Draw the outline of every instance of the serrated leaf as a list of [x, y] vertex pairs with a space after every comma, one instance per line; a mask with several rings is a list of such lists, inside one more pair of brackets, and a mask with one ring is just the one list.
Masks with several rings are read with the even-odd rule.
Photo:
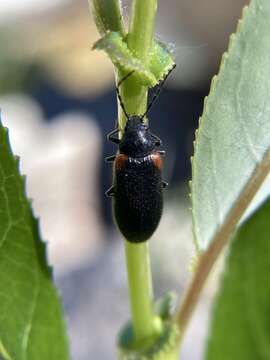
[[20, 175], [18, 169], [18, 160], [13, 156], [10, 148], [7, 129], [3, 127], [0, 121], [0, 358], [7, 360], [65, 360], [69, 358], [65, 328], [60, 305], [58, 295], [52, 284], [51, 269], [46, 265], [45, 244], [40, 240], [37, 221], [33, 216], [31, 208], [25, 194], [25, 181]]
[[270, 229], [270, 200], [267, 201], [247, 222], [243, 224], [234, 240], [233, 241], [220, 292], [214, 310], [211, 330], [211, 334], [206, 355], [206, 360], [256, 360], [254, 359], [266, 360], [270, 359], [270, 283], [269, 279], [270, 267], [270, 243], [269, 239]]
[[120, 69], [129, 72], [134, 71], [136, 76], [137, 76], [142, 84], [151, 87], [155, 86], [169, 71], [173, 67], [174, 63], [170, 53], [164, 45], [158, 42], [155, 42], [149, 55], [149, 67], [133, 55], [120, 33], [114, 32], [108, 32], [106, 35], [95, 43], [93, 48], [105, 51], [115, 66]]
[[102, 38], [95, 43], [94, 49], [104, 50], [110, 58], [114, 65], [119, 68], [128, 72], [133, 71], [139, 76], [142, 82], [150, 86], [154, 86], [156, 84], [156, 80], [154, 76], [144, 65], [140, 60], [136, 58], [129, 49], [126, 43], [118, 32], [109, 32]]
[[158, 82], [159, 81], [164, 78], [164, 77], [172, 68], [175, 64], [170, 52], [166, 45], [161, 42], [157, 41], [154, 41], [154, 42], [150, 56], [149, 69], [153, 73]]
[[192, 166], [193, 170], [193, 178], [191, 188], [192, 196], [194, 232], [197, 245], [200, 250], [206, 250], [214, 237], [229, 216], [232, 208], [236, 206], [240, 195], [243, 191], [247, 183], [251, 181], [252, 176], [256, 176], [255, 169], [259, 167], [269, 169], [269, 158], [264, 156], [269, 152], [270, 144], [270, 103], [269, 99], [270, 89], [270, 4], [269, 0], [252, 0], [250, 6], [244, 10], [243, 19], [239, 23], [236, 34], [231, 37], [228, 53], [224, 54], [219, 75], [213, 79], [210, 94], [206, 100], [204, 110], [196, 137], [195, 152]]

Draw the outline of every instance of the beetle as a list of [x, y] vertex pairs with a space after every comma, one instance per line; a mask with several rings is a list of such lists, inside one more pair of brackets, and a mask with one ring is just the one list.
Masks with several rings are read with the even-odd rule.
[[144, 242], [150, 238], [156, 229], [160, 221], [163, 208], [163, 190], [168, 184], [162, 180], [162, 171], [164, 151], [156, 149], [162, 144], [160, 139], [150, 131], [148, 124], [144, 121], [150, 109], [157, 98], [168, 76], [175, 66], [174, 65], [168, 73], [160, 83], [156, 92], [145, 113], [141, 115], [129, 115], [126, 111], [119, 92], [119, 87], [133, 72], [126, 75], [118, 84], [116, 88], [118, 98], [122, 109], [127, 119], [126, 125], [121, 140], [117, 135], [119, 130], [116, 128], [107, 135], [107, 139], [118, 145], [118, 150], [117, 154], [106, 158], [106, 162], [113, 162], [113, 185], [107, 190], [106, 195], [113, 197], [113, 211], [115, 221], [120, 231], [127, 240], [134, 243], [139, 243]]

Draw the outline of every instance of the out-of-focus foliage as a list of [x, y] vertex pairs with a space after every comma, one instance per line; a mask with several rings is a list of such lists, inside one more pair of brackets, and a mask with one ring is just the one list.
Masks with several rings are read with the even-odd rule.
[[270, 243], [269, 239], [270, 229], [270, 199], [249, 219], [243, 224], [233, 242], [224, 277], [220, 293], [215, 306], [213, 321], [206, 359], [209, 360], [239, 360], [270, 359], [270, 325], [269, 321], [270, 315], [270, 284], [269, 280], [270, 266]]
[[1, 28], [0, 41], [1, 51], [0, 62], [1, 66], [0, 73], [0, 93], [9, 93], [28, 90], [39, 83], [42, 78], [50, 82], [55, 86], [59, 88], [65, 93], [77, 97], [99, 96], [113, 81], [112, 67], [107, 58], [102, 53], [91, 50], [92, 45], [98, 38], [97, 32], [87, 13], [82, 13], [81, 8], [72, 8], [62, 14], [56, 13], [54, 17], [43, 17], [39, 19], [31, 18], [27, 21], [13, 24]]
[[1, 51], [0, 60], [0, 93], [8, 93], [28, 88], [33, 84], [35, 76], [35, 68], [31, 61], [29, 61], [24, 58], [20, 56], [14, 56], [13, 48], [16, 47], [16, 43], [12, 43], [12, 30], [9, 34], [8, 30], [1, 29], [0, 34], [0, 47]]

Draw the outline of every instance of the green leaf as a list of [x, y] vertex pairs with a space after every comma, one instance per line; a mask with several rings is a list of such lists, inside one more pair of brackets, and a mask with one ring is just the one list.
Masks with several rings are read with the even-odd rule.
[[96, 25], [101, 35], [104, 35], [107, 31], [111, 31], [118, 32], [123, 36], [125, 34], [124, 23], [121, 11], [121, 8], [119, 0], [89, 0], [89, 4], [91, 8], [91, 12], [94, 17]]
[[18, 159], [13, 156], [10, 148], [7, 129], [0, 124], [0, 358], [7, 360], [64, 360], [69, 358], [65, 327], [57, 293], [52, 284], [51, 269], [46, 265], [45, 244], [40, 240], [37, 221], [33, 216], [31, 208], [25, 194], [25, 180], [20, 175], [18, 169]]
[[[250, 187], [250, 198], [241, 196], [247, 185], [256, 180], [256, 187], [260, 186], [270, 168], [269, 156], [270, 140], [270, 103], [269, 99], [270, 89], [270, 0], [252, 0], [249, 8], [244, 8], [243, 19], [239, 23], [236, 34], [231, 36], [228, 53], [224, 54], [219, 74], [213, 80], [209, 96], [206, 100], [204, 110], [196, 136], [195, 151], [192, 167], [193, 175], [191, 187], [194, 233], [199, 250], [206, 250], [213, 239], [229, 217], [234, 209], [236, 215], [233, 221], [238, 222], [257, 189]], [[258, 168], [265, 171], [258, 172]]]
[[126, 43], [118, 32], [109, 32], [102, 38], [95, 43], [94, 49], [104, 50], [110, 58], [114, 65], [119, 68], [128, 72], [135, 71], [136, 75], [139, 76], [141, 81], [146, 84], [150, 86], [154, 86], [157, 82], [154, 76], [139, 59], [136, 58], [129, 49]]
[[157, 41], [154, 41], [154, 42], [150, 56], [149, 68], [150, 70], [157, 80], [157, 82], [164, 78], [164, 77], [174, 65], [175, 64], [170, 52], [167, 46], [161, 42]]
[[270, 359], [270, 284], [269, 278], [270, 268], [270, 243], [269, 239], [270, 229], [270, 199], [248, 220], [244, 223], [233, 241], [220, 292], [215, 306], [211, 331], [211, 336], [208, 345], [206, 360], [254, 360], [256, 359], [265, 360]]
[[108, 32], [106, 35], [95, 43], [93, 49], [104, 50], [110, 58], [113, 63], [119, 70], [129, 72], [134, 71], [136, 76], [137, 76], [142, 84], [148, 86], [152, 87], [158, 84], [158, 83], [168, 72], [173, 66], [174, 62], [167, 48], [161, 43], [155, 42], [149, 55], [149, 67], [137, 58], [134, 55], [129, 49], [123, 37], [118, 32]]

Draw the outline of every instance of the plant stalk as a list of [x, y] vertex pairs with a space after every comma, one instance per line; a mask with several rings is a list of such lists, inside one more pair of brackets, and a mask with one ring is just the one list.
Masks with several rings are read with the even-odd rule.
[[[131, 243], [125, 240], [125, 251], [128, 276], [132, 322], [136, 342], [140, 342], [146, 339], [154, 339], [156, 334], [155, 323], [155, 317], [153, 305], [152, 282], [148, 243]], [[134, 0], [133, 3], [129, 31], [127, 41], [129, 47], [136, 57], [142, 60], [147, 64], [150, 49], [152, 44], [157, 6], [157, 0]], [[147, 103], [148, 88], [140, 84], [133, 75], [121, 85], [120, 94], [126, 110], [130, 114], [139, 115], [145, 112]], [[119, 124], [120, 136], [124, 129], [127, 120], [120, 106], [118, 106], [119, 112]], [[123, 75], [120, 71], [118, 74], [118, 81]]]
[[[157, 0], [134, 0], [132, 6], [131, 18], [130, 22], [129, 31], [127, 38], [127, 42], [130, 49], [134, 54], [138, 58], [146, 64], [149, 62], [149, 54], [153, 40], [153, 36], [155, 24], [155, 20], [157, 8]], [[140, 84], [137, 79], [131, 76], [121, 85], [120, 93], [126, 109], [129, 114], [135, 114], [139, 115], [145, 112], [147, 105], [148, 88]], [[119, 105], [120, 112], [119, 113], [119, 128], [122, 133], [127, 120]], [[124, 75], [120, 73], [118, 76], [118, 81]]]
[[146, 242], [140, 244], [132, 243], [125, 241], [125, 245], [126, 261], [128, 274], [129, 292], [133, 326], [136, 342], [140, 342], [145, 339], [152, 338], [155, 333], [154, 322], [153, 299], [151, 272], [148, 243]]
[[228, 243], [236, 229], [237, 225], [264, 181], [269, 173], [270, 169], [270, 149], [268, 149], [265, 154], [261, 162], [259, 163], [239, 196], [238, 200], [232, 208], [224, 222], [215, 235], [207, 251], [201, 255], [197, 267], [190, 285], [176, 314], [176, 321], [178, 322], [182, 337], [200, 297], [202, 290], [213, 267], [224, 248]]

